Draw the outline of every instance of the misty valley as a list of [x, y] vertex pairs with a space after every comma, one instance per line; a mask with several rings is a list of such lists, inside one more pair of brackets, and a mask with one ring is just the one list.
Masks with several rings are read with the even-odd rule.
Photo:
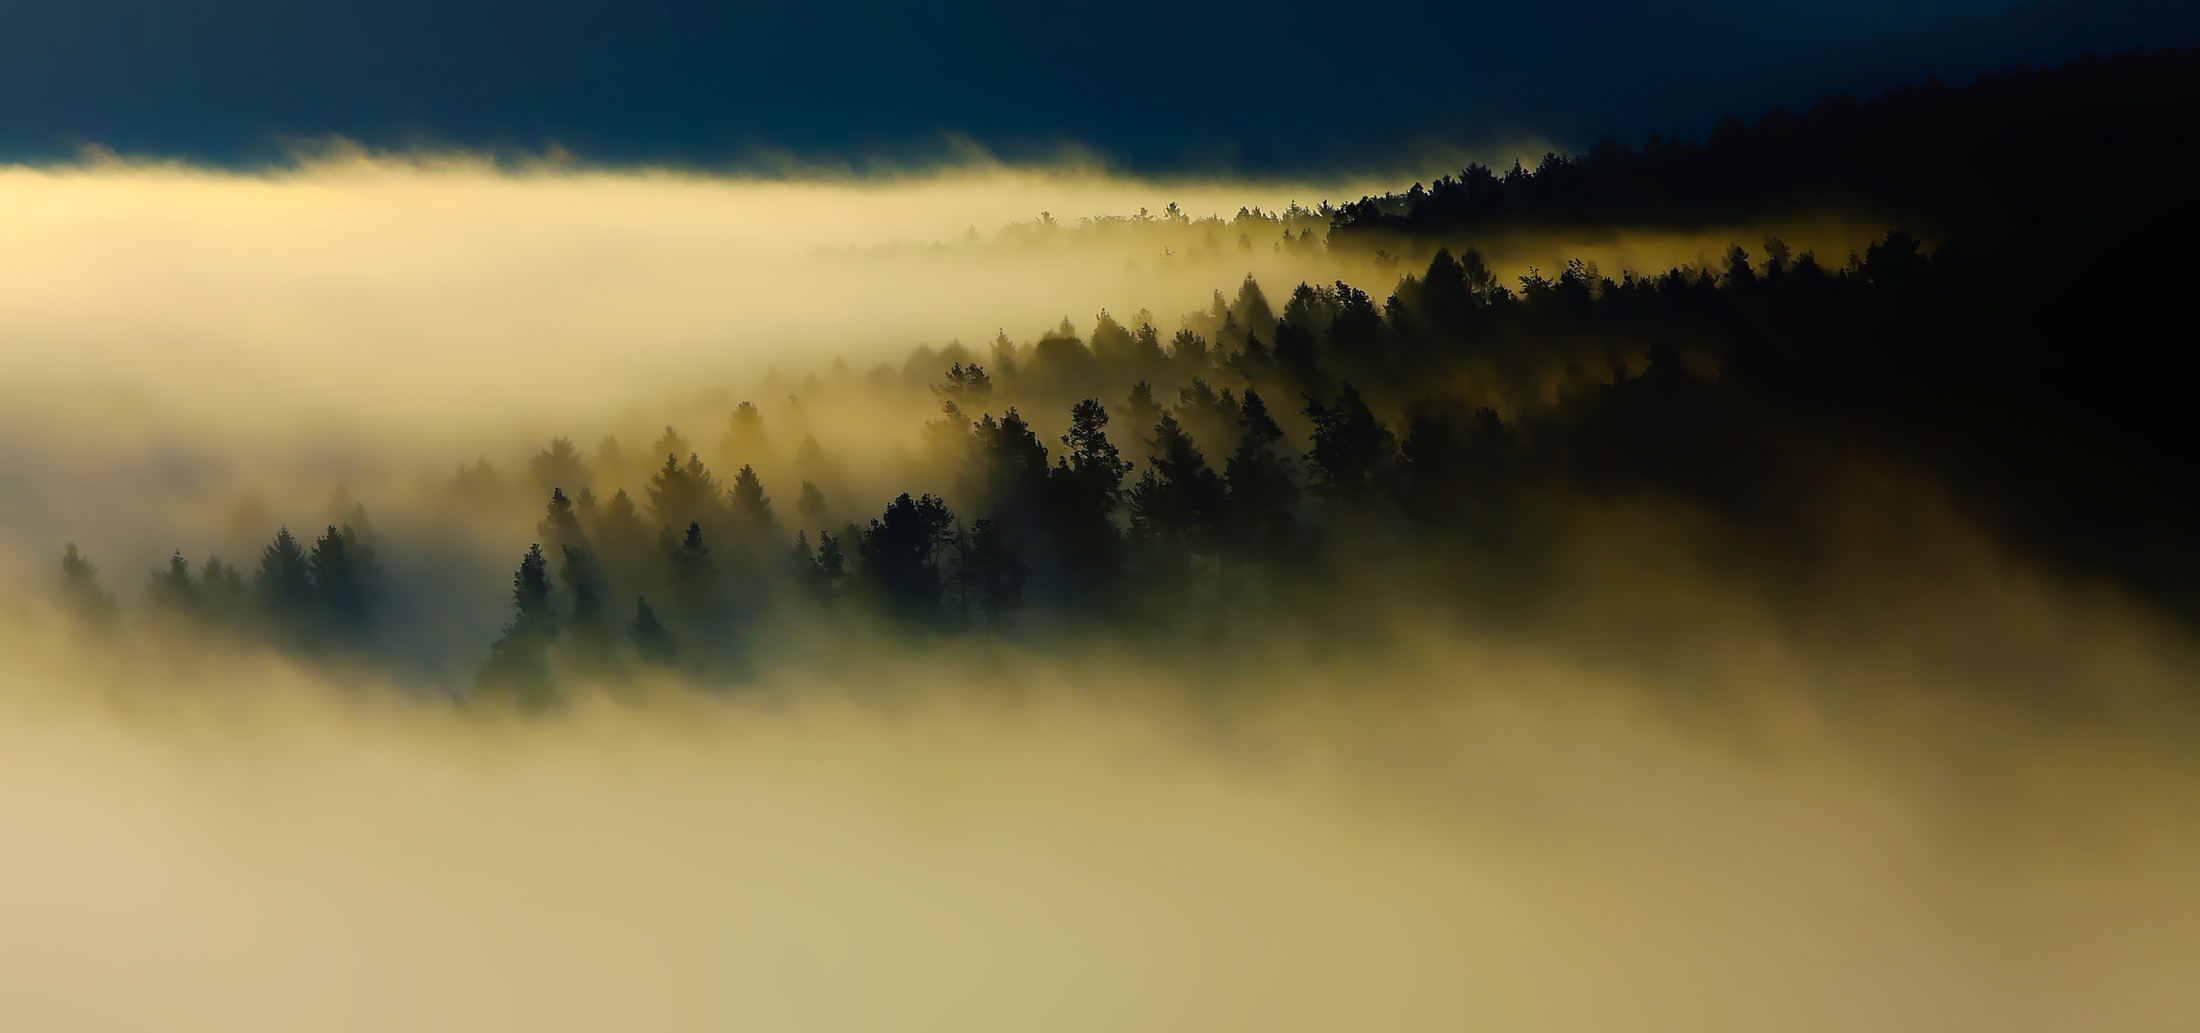
[[[257, 171], [93, 154], [74, 164], [0, 166], [0, 809], [0, 1025], [14, 1028], [2189, 1029], [2200, 789], [2190, 750], [2200, 683], [2200, 353], [2184, 343], [2199, 52], [2157, 49], [1922, 83], [1674, 136], [1470, 162], [1440, 176], [1189, 177], [995, 163], [860, 176], [827, 169], [752, 176], [477, 155], [329, 151]], [[85, 1011], [122, 971], [137, 992]]]

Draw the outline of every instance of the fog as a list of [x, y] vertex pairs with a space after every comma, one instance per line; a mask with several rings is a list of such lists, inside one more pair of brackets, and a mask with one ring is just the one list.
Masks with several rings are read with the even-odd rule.
[[[1379, 295], [1427, 256], [1326, 251], [1237, 210], [1312, 206], [1397, 184], [1148, 183], [1088, 170], [983, 166], [900, 176], [753, 179], [341, 153], [261, 175], [113, 161], [0, 171], [0, 741], [0, 1021], [10, 1029], [1733, 1029], [2189, 1029], [2200, 1005], [2184, 974], [2200, 963], [2200, 776], [2190, 759], [2199, 657], [2186, 631], [2106, 584], [2043, 571], [1915, 471], [1856, 455], [1811, 528], [1824, 568], [1782, 600], [1723, 558], [1746, 553], [1730, 520], [1669, 501], [1568, 499], [1551, 514], [1548, 589], [1500, 620], [1463, 621], [1423, 604], [1419, 581], [1378, 571], [1327, 600], [1368, 630], [1340, 641], [1277, 627], [1211, 645], [889, 636], [844, 620], [825, 662], [774, 661], [725, 685], [655, 675], [578, 681], [558, 706], [529, 712], [466, 696], [449, 672], [478, 666], [541, 508], [453, 504], [451, 469], [482, 455], [515, 474], [552, 433], [643, 445], [669, 421], [709, 454], [734, 400], [757, 398], [779, 458], [810, 434], [845, 472], [833, 519], [873, 514], [913, 463], [937, 398], [896, 378], [914, 346], [983, 345], [1147, 310], [1163, 335], [1253, 274], [1279, 306], [1295, 282], [1347, 279]], [[374, 515], [395, 600], [390, 662], [331, 661], [167, 630], [137, 613], [147, 571], [178, 547], [248, 563], [275, 523], [311, 529], [356, 497]], [[1664, 268], [1774, 233], [1837, 258], [1873, 235], [1866, 220], [1817, 216], [1694, 236], [1628, 233], [1481, 243], [1501, 277], [1586, 256], [1612, 270]], [[83, 628], [53, 605], [54, 560], [67, 540], [85, 545], [126, 610], [118, 631]], [[788, 509], [795, 480], [763, 458], [767, 486]]]
[[2150, 704], [2191, 670], [2189, 652], [2152, 656], [2126, 633], [2073, 630], [2052, 651], [2123, 680], [2138, 709], [2059, 726], [1905, 677], [1899, 643], [1828, 673], [1747, 634], [1699, 633], [1696, 647], [1726, 656], [1666, 682], [1505, 643], [1427, 636], [1378, 663], [1294, 664], [1245, 685], [1135, 661], [1063, 667], [1035, 657], [887, 657], [836, 683], [789, 672], [733, 700], [627, 691], [536, 720], [408, 702], [374, 684], [331, 685], [273, 662], [84, 655], [36, 624], [11, 628], [0, 728], [0, 815], [10, 830], [0, 891], [0, 1016], [13, 1028], [780, 1028], [1332, 1029], [1337, 1027], [1584, 1029], [2177, 1029], [2192, 1015], [2195, 817], [2188, 720], [2161, 727]]
[[[774, 365], [791, 372], [901, 358], [913, 345], [982, 344], [1001, 331], [1025, 341], [1067, 317], [1083, 328], [1104, 308], [1123, 321], [1146, 309], [1163, 330], [1252, 274], [1280, 301], [1296, 282], [1345, 279], [1379, 294], [1399, 276], [1373, 256], [1285, 246], [1280, 233], [1323, 225], [1239, 219], [1246, 207], [1272, 214], [1378, 191], [1389, 181], [1298, 183], [1153, 182], [1088, 169], [979, 165], [876, 177], [744, 178], [570, 167], [547, 159], [510, 169], [470, 156], [389, 156], [340, 151], [256, 175], [110, 158], [62, 167], [0, 167], [0, 336], [0, 397], [20, 422], [70, 426], [183, 422], [209, 432], [294, 435], [307, 428], [410, 442], [522, 420], [598, 418], [700, 383], [739, 383]], [[1765, 234], [1744, 226], [1691, 236], [1590, 234], [1579, 240], [1485, 241], [1496, 272], [1555, 271], [1571, 256], [1601, 261], [1607, 269], [1663, 269]], [[1870, 235], [1866, 226], [1820, 218], [1803, 235], [1837, 260]], [[1160, 220], [1173, 202], [1185, 221]]]

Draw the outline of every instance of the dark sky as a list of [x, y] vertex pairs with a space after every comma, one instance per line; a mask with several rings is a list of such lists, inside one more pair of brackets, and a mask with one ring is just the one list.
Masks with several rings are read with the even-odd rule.
[[1292, 0], [1252, 6], [1133, 0], [1117, 4], [705, 3], [688, 0], [21, 0], [0, 5], [0, 160], [50, 160], [95, 143], [133, 154], [244, 164], [281, 157], [288, 139], [341, 135], [376, 146], [468, 146], [540, 151], [553, 142], [593, 161], [725, 165], [771, 150], [819, 160], [924, 159], [953, 133], [1015, 158], [1074, 142], [1134, 169], [1267, 171], [1377, 165], [1427, 139], [1469, 144], [1525, 133], [1580, 148], [1605, 131], [1634, 139], [1654, 128], [1696, 135], [1726, 112], [1753, 117], [1775, 102], [1801, 106], [1828, 90], [1869, 91], [1931, 73], [1964, 77], [2001, 62], [2200, 40], [2194, 2], [2152, 0], [2021, 5], [2011, 0], [1855, 0], [1849, 3], [1583, 0], [1563, 4], [1420, 0], [1331, 5]]

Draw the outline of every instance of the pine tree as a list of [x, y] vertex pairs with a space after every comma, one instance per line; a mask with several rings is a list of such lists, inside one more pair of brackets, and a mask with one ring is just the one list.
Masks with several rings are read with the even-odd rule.
[[797, 506], [797, 510], [805, 524], [812, 526], [821, 526], [826, 522], [827, 504], [824, 494], [814, 482], [805, 480], [802, 484]]
[[727, 465], [738, 463], [748, 464], [758, 461], [769, 461], [770, 444], [764, 429], [760, 409], [750, 401], [741, 401], [728, 417], [727, 429], [721, 440], [718, 458]]
[[178, 550], [173, 554], [166, 568], [153, 571], [147, 586], [146, 597], [150, 606], [171, 616], [193, 618], [199, 615], [201, 603], [200, 587], [188, 562]]
[[557, 616], [552, 604], [552, 588], [547, 559], [539, 543], [531, 545], [514, 576], [512, 593], [515, 623], [540, 631], [547, 635], [554, 634], [557, 626]]
[[670, 667], [676, 659], [675, 643], [670, 633], [646, 598], [637, 596], [635, 614], [627, 628], [629, 639], [641, 660], [647, 664], [659, 667]]
[[699, 524], [691, 522], [678, 540], [673, 541], [668, 534], [662, 541], [669, 560], [672, 620], [693, 643], [724, 639], [726, 630], [723, 626], [724, 606], [719, 590], [717, 565]]
[[798, 530], [794, 544], [789, 554], [789, 573], [799, 583], [807, 585], [815, 581], [817, 574], [817, 562], [815, 552], [809, 542], [806, 531]]
[[992, 520], [980, 518], [971, 527], [968, 556], [965, 562], [966, 574], [978, 612], [983, 615], [986, 629], [990, 632], [998, 629], [1007, 614], [1020, 605], [1027, 569], [1017, 556], [1002, 527]]
[[860, 538], [861, 565], [857, 574], [870, 597], [891, 617], [906, 627], [933, 627], [939, 623], [943, 587], [935, 553], [942, 535], [952, 526], [952, 515], [941, 500], [928, 494], [917, 500], [904, 492], [889, 505], [882, 519], [874, 519]]
[[478, 690], [508, 696], [524, 707], [537, 707], [548, 703], [554, 692], [549, 662], [550, 649], [557, 635], [557, 622], [551, 599], [551, 587], [547, 561], [539, 544], [531, 545], [513, 578], [513, 617], [497, 641], [492, 644], [490, 654], [476, 680]]
[[552, 488], [543, 520], [538, 523], [538, 534], [555, 549], [584, 545], [585, 535], [575, 505], [562, 488]]
[[678, 528], [689, 523], [712, 523], [716, 520], [721, 486], [697, 456], [691, 453], [683, 465], [674, 454], [667, 453], [665, 461], [648, 485], [647, 492], [652, 517], [660, 527]]
[[564, 436], [552, 440], [546, 449], [536, 454], [529, 462], [529, 472], [537, 491], [549, 491], [555, 489], [576, 492], [587, 487], [589, 479], [586, 463], [572, 441]]
[[1013, 405], [998, 421], [988, 413], [971, 430], [957, 487], [961, 498], [979, 510], [1022, 525], [1032, 521], [1040, 507], [1048, 474], [1048, 451]]
[[263, 550], [252, 583], [252, 600], [262, 619], [279, 640], [290, 645], [302, 645], [310, 638], [318, 607], [306, 552], [287, 527], [283, 527]]
[[1152, 426], [1159, 418], [1162, 412], [1161, 408], [1154, 397], [1152, 386], [1148, 381], [1141, 380], [1133, 386], [1126, 404], [1127, 416], [1132, 426]]
[[749, 534], [763, 536], [771, 533], [775, 525], [770, 499], [765, 494], [759, 478], [753, 466], [745, 465], [739, 469], [729, 494], [735, 522]]
[[353, 551], [354, 536], [335, 526], [328, 526], [324, 535], [317, 539], [306, 561], [322, 630], [332, 642], [355, 646], [366, 636], [369, 617], [368, 586]]
[[838, 597], [847, 575], [841, 539], [821, 530], [815, 562], [816, 578], [813, 584], [820, 599], [829, 602]]
[[60, 587], [62, 603], [70, 613], [89, 626], [103, 627], [112, 623], [118, 612], [115, 600], [100, 583], [98, 568], [83, 555], [72, 541], [66, 545], [60, 564], [61, 570]]
[[217, 557], [210, 556], [201, 568], [197, 579], [201, 612], [209, 622], [221, 626], [233, 625], [244, 617], [248, 603], [248, 592], [240, 571], [233, 565], [224, 563]]
[[1296, 522], [1292, 513], [1300, 497], [1288, 460], [1274, 451], [1284, 434], [1270, 415], [1259, 392], [1248, 388], [1243, 398], [1238, 423], [1240, 434], [1236, 448], [1225, 466], [1224, 541], [1240, 557], [1278, 557], [1289, 547]]
[[609, 662], [615, 617], [609, 610], [608, 590], [601, 571], [589, 553], [583, 547], [563, 546], [558, 579], [570, 600], [571, 611], [565, 622], [563, 638], [568, 653], [584, 668], [600, 668]]
[[1133, 531], [1162, 571], [1179, 576], [1189, 571], [1193, 553], [1213, 543], [1225, 500], [1224, 482], [1207, 463], [1201, 451], [1171, 415], [1163, 414], [1156, 425], [1148, 467], [1130, 493]]
[[1088, 399], [1073, 406], [1071, 428], [1061, 439], [1067, 450], [1048, 477], [1047, 529], [1073, 598], [1090, 605], [1096, 605], [1121, 573], [1122, 539], [1112, 517], [1122, 500], [1122, 479], [1131, 467], [1106, 436], [1107, 413], [1097, 400]]
[[1316, 495], [1331, 502], [1362, 508], [1372, 505], [1386, 485], [1395, 454], [1395, 437], [1373, 415], [1356, 389], [1347, 382], [1333, 404], [1309, 397], [1305, 413], [1314, 425], [1311, 447], [1305, 458], [1311, 477], [1311, 488]]

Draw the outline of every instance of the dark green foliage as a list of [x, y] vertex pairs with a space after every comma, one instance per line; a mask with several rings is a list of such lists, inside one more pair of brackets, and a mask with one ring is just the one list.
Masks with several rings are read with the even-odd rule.
[[512, 597], [515, 623], [553, 634], [557, 625], [557, 615], [551, 603], [552, 587], [546, 558], [540, 544], [530, 546], [513, 578]]
[[253, 578], [251, 595], [261, 620], [278, 641], [291, 645], [304, 645], [312, 638], [320, 609], [312, 581], [307, 552], [285, 526], [263, 550]]
[[1178, 422], [1204, 448], [1220, 452], [1231, 447], [1237, 439], [1236, 427], [1239, 404], [1229, 387], [1218, 391], [1204, 378], [1196, 376], [1178, 390], [1178, 400], [1171, 410]]
[[858, 581], [866, 595], [890, 617], [908, 629], [939, 627], [942, 620], [942, 579], [939, 563], [940, 548], [953, 526], [953, 516], [941, 499], [928, 494], [916, 499], [904, 492], [888, 506], [882, 518], [873, 520], [861, 536]]
[[[720, 678], [752, 649], [775, 648], [770, 621], [815, 617], [813, 599], [857, 629], [864, 609], [921, 633], [1004, 629], [1027, 606], [1022, 631], [1139, 634], [1193, 622], [1141, 620], [1157, 601], [1316, 626], [1379, 580], [1402, 599], [1452, 602], [1481, 615], [1505, 609], [1554, 540], [1543, 518], [1583, 497], [1690, 506], [1730, 533], [1719, 545], [1757, 566], [1807, 562], [1829, 451], [1889, 460], [1930, 476], [2011, 545], [2188, 613], [2200, 613], [2200, 485], [2193, 472], [2200, 361], [2189, 347], [2141, 356], [2131, 346], [2188, 323], [2180, 264], [2132, 259], [2190, 235], [2189, 189], [2159, 140], [2193, 136], [2192, 120], [2135, 120], [2192, 94], [2200, 58], [2190, 54], [1988, 79], [1976, 87], [1721, 129], [1706, 146], [1660, 141], [1499, 173], [1484, 169], [1338, 211], [1331, 245], [1410, 272], [1381, 300], [1347, 283], [1298, 285], [1278, 313], [1252, 279], [1192, 315], [1165, 348], [1150, 316], [1096, 318], [1086, 339], [1066, 319], [1028, 347], [1000, 334], [980, 366], [959, 343], [803, 390], [928, 390], [942, 408], [902, 484], [943, 489], [972, 521], [965, 528], [935, 495], [900, 494], [878, 519], [828, 534], [828, 504], [874, 482], [841, 473], [807, 436], [788, 474], [803, 477], [798, 535], [780, 532], [755, 466], [774, 469], [757, 407], [743, 402], [729, 418], [720, 468], [739, 470], [725, 490], [672, 428], [633, 467], [610, 440], [590, 467], [562, 437], [536, 456], [516, 488], [485, 460], [461, 467], [452, 498], [502, 519], [551, 498], [539, 526], [564, 612], [533, 552], [515, 581], [514, 617], [484, 670], [485, 684], [545, 686], [555, 664], [623, 654], [605, 599], [637, 598], [624, 638], [647, 663], [671, 664], [675, 630], [685, 671]], [[1795, 185], [1855, 185], [1925, 229], [1887, 233], [1844, 264], [1766, 240], [1757, 254], [1738, 244], [1682, 269], [1608, 276], [1583, 260], [1502, 283], [1466, 241], [1496, 230], [1674, 224], [1759, 210]], [[310, 646], [366, 621], [366, 521], [337, 506], [337, 527], [305, 548], [284, 530], [262, 554], [248, 593], [235, 568], [171, 561], [146, 587], [150, 606], [225, 622], [246, 609], [278, 645]], [[64, 560], [64, 594], [79, 613], [114, 613], [93, 569], [71, 548]], [[1110, 440], [1102, 398], [1119, 398], [1135, 429], [1154, 431], [1136, 471]], [[2101, 162], [2040, 161], [2032, 115], [2051, 121]], [[1067, 411], [1069, 428], [1052, 454], [1022, 412], [1048, 426]], [[1907, 140], [1960, 174], [1895, 149], [1861, 146], [1865, 139]], [[1271, 412], [1265, 398], [1303, 396], [1304, 410]], [[1289, 251], [1322, 246], [1296, 222]], [[648, 478], [643, 510], [624, 489]], [[1213, 247], [1236, 242], [1218, 222]]]
[[579, 669], [594, 671], [608, 667], [612, 660], [616, 618], [611, 609], [608, 584], [600, 567], [586, 548], [568, 545], [562, 547], [557, 581], [570, 601], [570, 611], [563, 621], [562, 635], [567, 654]]
[[1122, 573], [1122, 538], [1113, 517], [1123, 497], [1122, 479], [1132, 466], [1105, 435], [1108, 415], [1097, 399], [1085, 399], [1072, 408], [1070, 430], [1060, 438], [1066, 450], [1048, 476], [1046, 528], [1066, 577], [1065, 587], [1071, 599], [1086, 605], [1099, 605]]
[[475, 681], [478, 691], [507, 697], [525, 708], [547, 704], [555, 692], [549, 658], [560, 627], [552, 602], [552, 589], [547, 560], [539, 544], [530, 546], [512, 580], [513, 617], [497, 641], [492, 644], [489, 657]]
[[727, 430], [720, 444], [719, 458], [726, 464], [750, 464], [765, 458], [771, 445], [764, 429], [761, 412], [752, 402], [742, 401], [729, 416]]
[[322, 638], [329, 643], [349, 647], [360, 645], [369, 634], [371, 577], [366, 568], [368, 560], [356, 534], [345, 528], [329, 526], [323, 536], [316, 540], [307, 562]]
[[627, 625], [628, 637], [639, 659], [645, 664], [657, 667], [671, 667], [675, 662], [677, 657], [674, 639], [646, 598], [637, 597], [633, 619]]
[[813, 481], [804, 480], [797, 503], [797, 512], [805, 523], [812, 526], [819, 526], [825, 523], [827, 515], [827, 503], [823, 492]]
[[1238, 415], [1239, 440], [1225, 467], [1223, 476], [1226, 492], [1221, 520], [1224, 549], [1241, 558], [1281, 558], [1294, 543], [1297, 522], [1294, 514], [1300, 493], [1289, 460], [1276, 450], [1284, 435], [1269, 413], [1259, 392], [1247, 389]]
[[1001, 627], [1009, 614], [1021, 605], [1028, 568], [1019, 558], [1003, 527], [990, 519], [980, 519], [972, 525], [960, 573], [967, 586], [970, 605], [979, 616], [986, 630], [993, 631]]
[[848, 574], [845, 565], [845, 559], [841, 538], [821, 531], [815, 564], [816, 586], [820, 595], [827, 600], [837, 597]]
[[753, 466], [743, 465], [738, 472], [730, 492], [730, 501], [735, 525], [748, 534], [761, 535], [770, 533], [776, 525], [770, 501]]
[[650, 481], [647, 489], [651, 518], [662, 528], [677, 528], [692, 524], [716, 524], [722, 514], [720, 484], [696, 455], [691, 453], [683, 465], [675, 454], [667, 453], [665, 461]]
[[678, 621], [691, 629], [709, 626], [720, 614], [722, 601], [717, 582], [717, 566], [699, 524], [691, 521], [678, 541], [672, 540], [668, 529], [661, 540], [670, 568], [671, 601]]
[[1132, 534], [1139, 542], [1153, 571], [1165, 577], [1181, 577], [1188, 572], [1195, 554], [1215, 547], [1223, 515], [1225, 488], [1222, 478], [1209, 466], [1199, 448], [1170, 415], [1163, 414], [1156, 425], [1147, 467], [1129, 494]]
[[149, 606], [172, 617], [197, 617], [202, 604], [200, 585], [184, 555], [179, 551], [172, 555], [166, 568], [152, 571], [146, 593]]
[[933, 391], [947, 402], [955, 404], [959, 408], [963, 406], [982, 407], [986, 400], [991, 394], [994, 386], [989, 375], [983, 367], [975, 363], [967, 364], [958, 361], [952, 364], [940, 384], [933, 387]]
[[578, 511], [573, 500], [568, 497], [562, 488], [553, 488], [543, 519], [537, 526], [538, 534], [555, 549], [581, 545], [586, 539]]
[[1407, 436], [1400, 448], [1401, 493], [1408, 515], [1432, 527], [1457, 519], [1471, 509], [1481, 509], [1500, 496], [1509, 441], [1508, 431], [1499, 415], [1488, 407], [1467, 411], [1461, 404], [1419, 406], [1407, 416]]
[[820, 531], [817, 547], [813, 550], [806, 533], [798, 531], [795, 544], [790, 553], [790, 572], [795, 581], [806, 588], [819, 603], [830, 603], [837, 598], [846, 577], [845, 560], [839, 540], [829, 533]]
[[69, 613], [90, 626], [99, 627], [112, 623], [117, 613], [116, 601], [101, 584], [97, 567], [81, 554], [74, 542], [67, 544], [60, 562], [60, 592], [62, 605]]
[[569, 492], [576, 492], [587, 487], [590, 479], [586, 464], [571, 440], [564, 437], [553, 438], [546, 449], [536, 454], [529, 462], [529, 473], [537, 492], [559, 489]]
[[1013, 406], [997, 421], [988, 413], [971, 428], [959, 488], [962, 497], [980, 511], [1000, 515], [1014, 522], [1029, 523], [1037, 519], [1048, 474], [1046, 448]]
[[1335, 504], [1362, 508], [1374, 505], [1387, 487], [1395, 456], [1395, 438], [1370, 410], [1359, 392], [1348, 382], [1333, 402], [1326, 403], [1309, 396], [1305, 413], [1313, 425], [1310, 448], [1305, 457], [1309, 475], [1309, 488], [1315, 496]]
[[242, 575], [237, 567], [210, 556], [200, 570], [197, 578], [198, 608], [201, 615], [210, 622], [219, 626], [233, 627], [245, 616], [248, 604], [248, 590]]

